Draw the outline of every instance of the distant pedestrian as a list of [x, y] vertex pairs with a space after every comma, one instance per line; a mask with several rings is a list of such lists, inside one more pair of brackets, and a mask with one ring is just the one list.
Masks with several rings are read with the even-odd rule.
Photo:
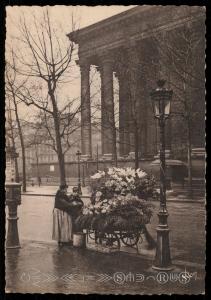
[[70, 214], [69, 214], [71, 207], [71, 206], [68, 195], [67, 194], [67, 190], [68, 186], [66, 185], [61, 185], [55, 196], [55, 201], [53, 213], [53, 228], [52, 239], [58, 241], [59, 246], [60, 245], [65, 244], [72, 244], [73, 235], [72, 228], [72, 218]]
[[38, 184], [40, 188], [41, 185], [41, 177], [39, 175], [38, 180]]

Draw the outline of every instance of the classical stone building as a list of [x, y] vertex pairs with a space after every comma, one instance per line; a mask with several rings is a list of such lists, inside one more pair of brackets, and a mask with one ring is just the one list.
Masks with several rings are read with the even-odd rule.
[[[182, 104], [185, 96], [193, 101], [197, 117], [197, 122], [192, 121], [192, 129], [195, 133], [192, 138], [193, 147], [204, 148], [204, 88], [203, 84], [204, 78], [204, 47], [205, 41], [204, 34], [205, 12], [204, 7], [188, 6], [153, 6], [143, 5], [129, 10], [77, 31], [68, 34], [69, 39], [78, 45], [79, 64], [81, 72], [81, 104], [82, 108], [81, 117], [81, 145], [82, 153], [88, 157], [92, 157], [91, 107], [90, 100], [90, 66], [95, 65], [99, 70], [101, 77], [101, 135], [102, 153], [105, 157], [114, 156], [116, 151], [116, 138], [118, 130], [119, 142], [119, 151], [118, 155], [126, 157], [133, 152], [137, 144], [141, 158], [155, 156], [158, 150], [158, 127], [154, 118], [149, 94], [156, 85], [156, 81], [161, 77], [167, 80], [168, 87], [173, 89], [174, 95], [172, 109], [173, 113], [171, 119], [167, 124], [167, 143], [166, 148], [178, 152], [186, 142], [182, 130], [187, 127], [186, 121], [178, 118], [177, 113], [185, 114]], [[193, 89], [191, 85], [198, 85], [194, 78], [187, 82], [187, 93], [184, 89], [184, 80], [180, 78], [183, 72], [183, 62], [180, 63], [180, 69], [177, 75], [174, 66], [178, 62], [174, 63], [168, 51], [165, 55], [165, 49], [170, 50], [173, 42], [176, 52], [180, 46], [182, 56], [185, 50], [182, 39], [187, 30], [191, 31], [188, 37], [193, 33], [195, 37], [195, 44], [192, 48], [192, 56], [189, 61], [191, 74], [198, 74], [202, 87]], [[113, 73], [118, 77], [119, 85], [119, 126], [115, 130], [113, 94]], [[197, 42], [197, 36], [202, 37], [202, 42]], [[186, 94], [180, 93], [181, 88]], [[196, 71], [191, 70], [192, 66]]]

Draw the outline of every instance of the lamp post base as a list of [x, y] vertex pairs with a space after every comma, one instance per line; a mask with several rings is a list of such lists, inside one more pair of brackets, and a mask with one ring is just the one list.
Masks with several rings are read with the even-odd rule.
[[162, 211], [158, 213], [159, 220], [159, 224], [156, 230], [157, 230], [157, 242], [155, 259], [152, 268], [156, 270], [165, 271], [169, 271], [173, 269], [174, 269], [174, 267], [171, 262], [170, 248], [169, 241], [169, 229], [167, 223], [168, 212], [162, 212]]
[[8, 229], [6, 241], [6, 248], [8, 249], [12, 249], [21, 248], [19, 240], [18, 228], [17, 223], [18, 219], [17, 214], [17, 206], [15, 205], [11, 206], [13, 207], [9, 206], [9, 217], [7, 218], [8, 220]]
[[153, 264], [152, 269], [156, 271], [161, 271], [165, 272], [172, 271], [174, 268], [174, 266], [172, 265], [168, 267], [162, 267], [154, 266]]

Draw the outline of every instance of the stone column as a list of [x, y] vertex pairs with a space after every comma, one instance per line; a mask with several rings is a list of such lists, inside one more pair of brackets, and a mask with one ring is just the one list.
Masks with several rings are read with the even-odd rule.
[[86, 155], [88, 159], [92, 157], [92, 151], [91, 132], [91, 116], [90, 95], [90, 79], [89, 81], [90, 63], [86, 62], [79, 61], [81, 73], [81, 149], [82, 155]]
[[130, 152], [134, 152], [135, 150], [135, 124], [138, 120], [138, 111], [139, 107], [138, 90], [138, 85], [141, 83], [138, 83], [138, 74], [139, 62], [138, 55], [136, 47], [136, 45], [133, 41], [129, 41], [127, 50], [128, 54], [129, 75], [129, 79], [130, 95], [129, 104], [130, 124]]
[[130, 128], [129, 119], [129, 113], [128, 109], [129, 105], [129, 92], [128, 75], [127, 68], [124, 68], [124, 65], [117, 73], [119, 84], [119, 142], [120, 140], [119, 148], [119, 152], [120, 156], [128, 155], [130, 151], [130, 137], [129, 132]]
[[105, 55], [100, 57], [101, 63], [100, 69], [101, 75], [101, 115], [102, 137], [102, 154], [110, 156], [115, 159], [116, 154], [116, 134], [114, 114], [114, 110], [113, 87], [113, 61], [111, 55]]

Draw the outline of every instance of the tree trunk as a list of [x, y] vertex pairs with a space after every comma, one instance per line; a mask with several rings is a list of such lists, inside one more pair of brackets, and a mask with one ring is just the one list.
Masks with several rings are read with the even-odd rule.
[[58, 160], [59, 165], [60, 181], [60, 185], [62, 185], [66, 184], [66, 183], [65, 164], [63, 151], [62, 150], [62, 146], [60, 132], [60, 123], [58, 115], [58, 109], [56, 104], [56, 100], [53, 93], [51, 92], [49, 92], [49, 94], [51, 98], [53, 109], [53, 115], [55, 132], [56, 140], [56, 144]]
[[138, 126], [139, 125], [135, 124], [135, 130], [134, 128], [135, 132], [135, 169], [138, 169], [139, 167], [139, 136], [138, 132], [139, 134]]
[[[62, 149], [60, 134], [57, 127], [58, 126], [55, 126], [55, 130], [56, 136], [57, 152], [59, 166], [60, 178], [60, 183], [61, 185], [66, 184], [66, 180], [65, 167], [64, 155]], [[57, 122], [55, 119], [55, 125], [56, 125]]]
[[[15, 182], [19, 183], [20, 180], [19, 175], [18, 164], [17, 157], [15, 157]], [[13, 133], [12, 136], [12, 140], [13, 148], [16, 149], [15, 147], [15, 143]]]
[[35, 150], [36, 156], [36, 161], [37, 175], [37, 182], [39, 183], [40, 174], [39, 169], [39, 160], [37, 148], [36, 146], [36, 152]]
[[17, 104], [15, 100], [15, 95], [13, 95], [13, 101], [15, 110], [15, 114], [18, 127], [19, 136], [21, 145], [22, 157], [22, 191], [25, 192], [26, 192], [26, 171], [25, 154], [25, 148], [23, 136], [20, 122], [18, 114]]
[[188, 126], [188, 150], [187, 148], [188, 152], [187, 154], [188, 162], [188, 183], [189, 197], [192, 198], [193, 196], [192, 179], [192, 151], [191, 134], [191, 128], [189, 123]]
[[116, 128], [114, 123], [113, 127], [114, 125], [113, 130], [113, 154], [114, 164], [116, 168], [118, 165], [117, 157], [117, 153], [116, 138]]

